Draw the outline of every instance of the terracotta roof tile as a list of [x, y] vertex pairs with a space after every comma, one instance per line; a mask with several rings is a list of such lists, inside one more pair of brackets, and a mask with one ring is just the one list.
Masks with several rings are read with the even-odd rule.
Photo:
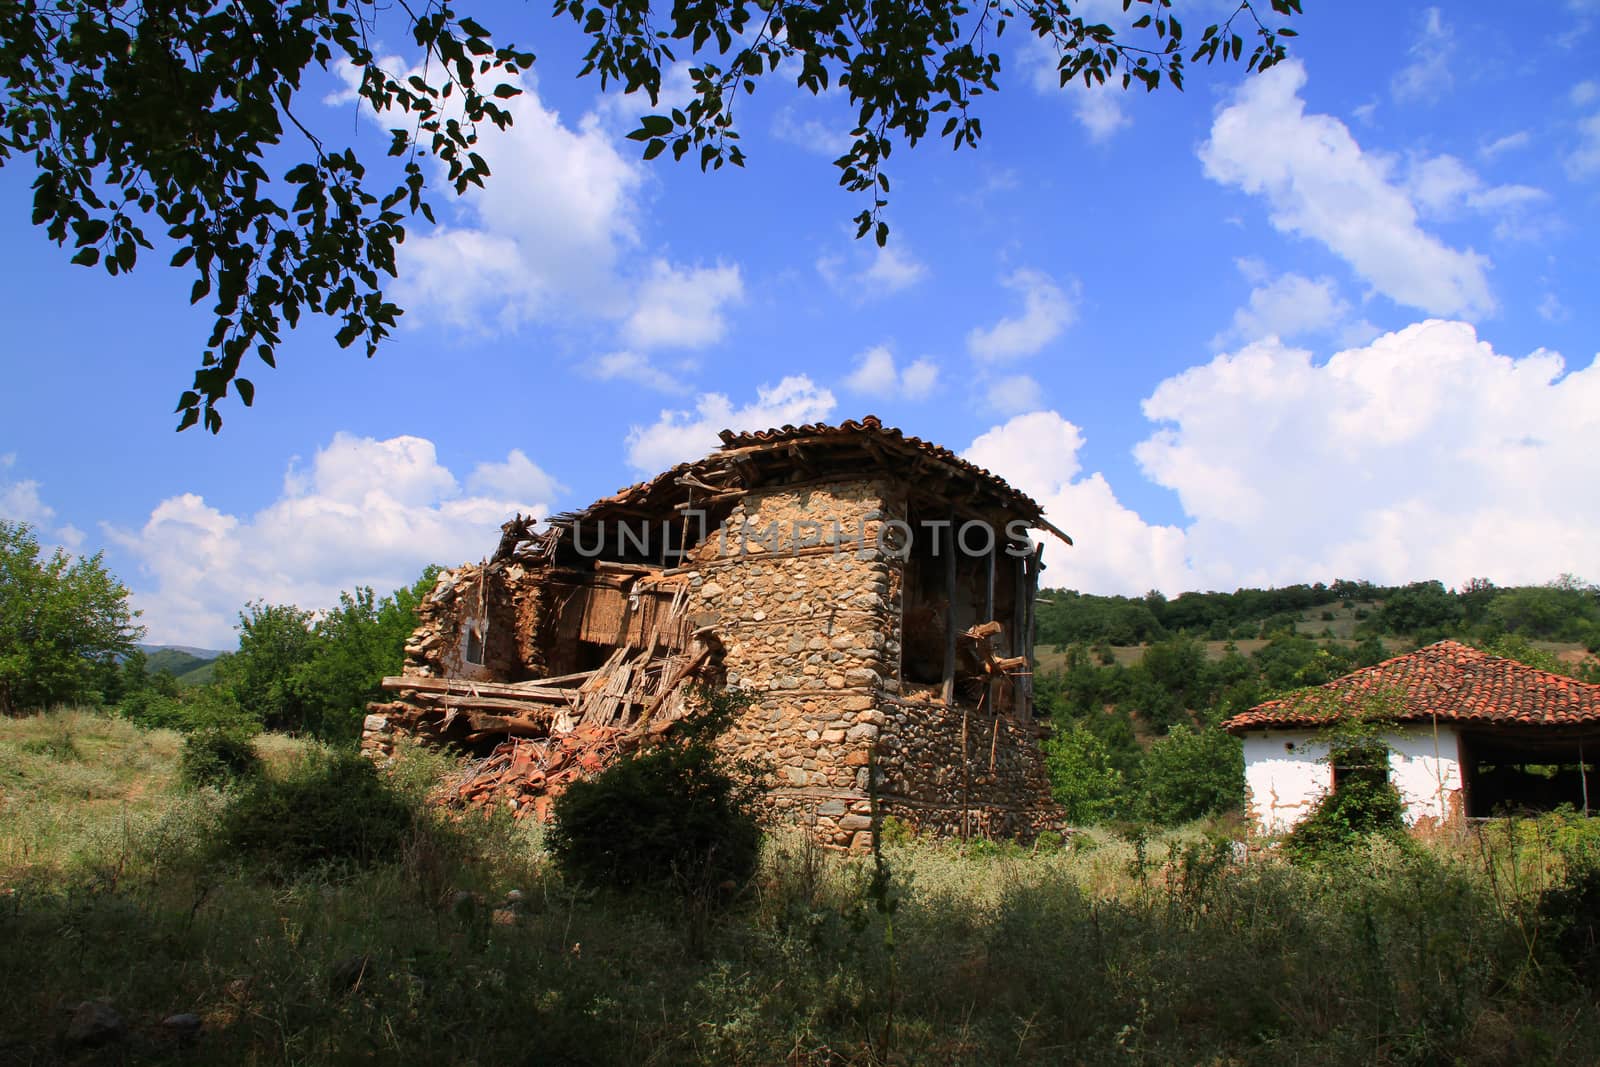
[[[617, 493], [596, 501], [586, 508], [552, 517], [552, 524], [567, 524], [586, 517], [609, 506], [637, 503], [649, 495], [659, 486], [687, 472], [694, 473], [715, 460], [721, 451], [765, 444], [857, 436], [870, 437], [900, 452], [917, 452], [955, 468], [967, 476], [986, 482], [1018, 514], [1030, 522], [1043, 522], [1043, 509], [1040, 504], [993, 473], [966, 460], [948, 449], [883, 425], [879, 417], [868, 415], [860, 420], [847, 420], [836, 426], [821, 423], [798, 426], [789, 425], [765, 430], [740, 432], [726, 429], [720, 432], [722, 448], [693, 463], [679, 464], [651, 478], [620, 489]], [[1061, 535], [1070, 545], [1072, 539]]]
[[990, 483], [1020, 511], [1032, 518], [1042, 515], [1043, 508], [1030, 497], [1011, 486], [997, 475], [962, 458], [947, 448], [907, 434], [897, 428], [885, 426], [876, 415], [868, 415], [860, 420], [847, 420], [835, 426], [822, 423], [797, 426], [791, 425], [759, 431], [737, 432], [724, 429], [719, 435], [725, 449], [729, 449], [794, 440], [837, 438], [853, 436], [869, 436], [898, 448], [914, 450]]
[[1392, 713], [1396, 721], [1439, 720], [1459, 723], [1558, 726], [1600, 723], [1600, 687], [1488, 654], [1454, 641], [1442, 641], [1354, 672], [1319, 687], [1305, 689], [1282, 699], [1265, 702], [1224, 722], [1223, 728], [1236, 734], [1252, 728], [1321, 725], [1370, 698], [1393, 702]]

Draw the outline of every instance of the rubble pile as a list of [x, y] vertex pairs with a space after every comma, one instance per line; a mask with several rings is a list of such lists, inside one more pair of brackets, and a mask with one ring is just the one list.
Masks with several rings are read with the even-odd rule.
[[[362, 747], [378, 759], [391, 755], [394, 735], [405, 734], [488, 754], [471, 764], [457, 781], [452, 802], [481, 805], [507, 804], [517, 815], [547, 818], [550, 802], [574, 780], [592, 775], [694, 711], [693, 687], [714, 682], [720, 677], [723, 644], [710, 627], [695, 631], [685, 650], [663, 651], [653, 639], [643, 649], [619, 648], [596, 670], [514, 683], [407, 675], [384, 678], [384, 688], [398, 693], [395, 701], [370, 706]], [[676, 626], [682, 613], [682, 600], [661, 619], [661, 627]]]

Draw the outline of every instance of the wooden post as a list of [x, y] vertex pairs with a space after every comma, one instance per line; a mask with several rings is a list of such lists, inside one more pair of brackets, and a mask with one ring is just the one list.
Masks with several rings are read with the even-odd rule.
[[[986, 578], [984, 611], [980, 622], [986, 623], [994, 620], [995, 600], [996, 562], [997, 544], [992, 544], [986, 562]], [[999, 685], [999, 678], [990, 677], [987, 694], [987, 702], [990, 713], [998, 717], [999, 709], [997, 702]]]
[[[1027, 562], [1029, 555], [1025, 553], [1015, 557], [1013, 592], [1013, 607], [1009, 656], [1024, 656], [1027, 644], [1025, 634], [1026, 618]], [[1027, 697], [1025, 686], [1026, 677], [1021, 677], [1015, 689], [1013, 712], [1025, 720], [1028, 714]]]
[[947, 602], [946, 623], [946, 640], [942, 692], [943, 701], [947, 707], [954, 705], [954, 698], [957, 642], [955, 604], [957, 581], [955, 550], [954, 522], [952, 517], [945, 548], [945, 589]]
[[1584, 754], [1583, 739], [1579, 736], [1579, 757], [1580, 779], [1582, 791], [1583, 808], [1585, 817], [1589, 816], [1589, 801], [1586, 766]]
[[1032, 673], [1034, 665], [1034, 634], [1036, 622], [1036, 601], [1042, 564], [1043, 542], [1034, 551], [1028, 577], [1026, 596], [1022, 654], [1027, 657], [1026, 673], [1021, 677], [1022, 684], [1019, 688], [1023, 698], [1024, 718], [1031, 721], [1033, 714], [1032, 702], [1034, 689]]

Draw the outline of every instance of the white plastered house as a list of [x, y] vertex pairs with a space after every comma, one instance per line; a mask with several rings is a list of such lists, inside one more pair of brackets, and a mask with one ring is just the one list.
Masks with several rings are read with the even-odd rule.
[[1291, 829], [1336, 785], [1341, 771], [1328, 762], [1328, 729], [1346, 716], [1378, 714], [1384, 724], [1382, 738], [1389, 748], [1387, 774], [1405, 802], [1407, 821], [1413, 825], [1491, 816], [1507, 810], [1549, 810], [1565, 804], [1585, 813], [1600, 802], [1600, 793], [1591, 797], [1596, 754], [1600, 752], [1600, 687], [1488, 654], [1453, 641], [1442, 641], [1278, 700], [1263, 703], [1226, 721], [1222, 726], [1243, 741], [1250, 811], [1259, 832], [1276, 833]]

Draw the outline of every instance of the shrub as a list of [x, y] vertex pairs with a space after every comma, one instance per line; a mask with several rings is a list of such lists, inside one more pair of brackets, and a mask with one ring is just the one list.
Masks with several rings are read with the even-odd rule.
[[206, 686], [185, 691], [175, 696], [152, 689], [144, 689], [128, 694], [119, 706], [120, 715], [139, 725], [151, 729], [170, 729], [185, 733], [211, 729], [230, 729], [254, 733], [260, 729], [259, 720], [243, 709], [231, 693], [218, 686]]
[[1316, 862], [1337, 857], [1362, 844], [1374, 835], [1382, 835], [1402, 844], [1409, 840], [1404, 833], [1404, 803], [1393, 783], [1364, 776], [1343, 783], [1320, 800], [1309, 815], [1290, 832], [1283, 846], [1290, 859], [1297, 862]]
[[1058, 732], [1045, 742], [1043, 747], [1053, 795], [1065, 810], [1067, 821], [1080, 824], [1092, 824], [1111, 816], [1120, 802], [1123, 791], [1123, 775], [1110, 763], [1110, 755], [1105, 743], [1078, 722], [1069, 729]]
[[702, 693], [703, 709], [680, 722], [655, 746], [626, 756], [591, 779], [576, 782], [555, 800], [547, 844], [559, 868], [568, 876], [588, 884], [624, 890], [640, 889], [678, 893], [686, 898], [705, 897], [730, 882], [742, 885], [754, 873], [759, 855], [760, 836], [756, 815], [759, 790], [749, 768], [732, 765], [713, 744], [744, 702], [733, 694]]
[[400, 857], [402, 847], [414, 825], [414, 810], [366, 758], [352, 752], [324, 752], [308, 757], [282, 778], [263, 776], [234, 796], [224, 814], [221, 838], [225, 847], [285, 875], [324, 865], [342, 863], [364, 866]]
[[1541, 893], [1537, 912], [1542, 925], [1554, 933], [1548, 944], [1577, 977], [1591, 987], [1600, 987], [1600, 864], [1591, 856], [1570, 865], [1563, 881]]
[[1240, 741], [1216, 728], [1197, 731], [1179, 726], [1152, 745], [1144, 761], [1144, 805], [1146, 814], [1153, 822], [1172, 825], [1241, 807], [1245, 798], [1244, 761]]
[[255, 778], [260, 772], [262, 761], [254, 746], [254, 732], [238, 727], [208, 727], [190, 734], [185, 741], [180, 755], [179, 772], [180, 782], [191, 788], [213, 787], [220, 788]]
[[20, 747], [23, 751], [33, 755], [42, 756], [58, 762], [81, 762], [85, 758], [71, 730], [63, 724], [57, 724], [48, 735], [24, 741]]

